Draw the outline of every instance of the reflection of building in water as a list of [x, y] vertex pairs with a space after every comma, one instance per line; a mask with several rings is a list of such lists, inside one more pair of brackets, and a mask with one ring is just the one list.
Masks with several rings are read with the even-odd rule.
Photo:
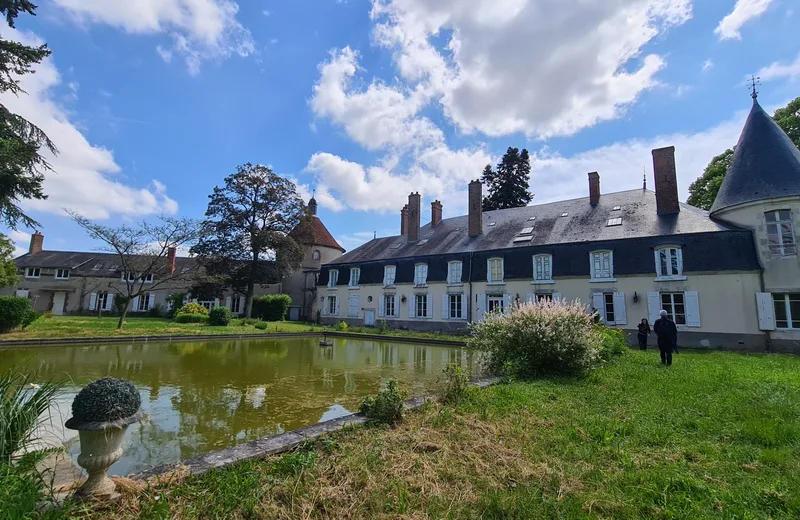
[[323, 387], [328, 388], [333, 388], [333, 379], [332, 374], [329, 368], [326, 367], [322, 369], [322, 375]]
[[355, 392], [356, 388], [355, 378], [352, 372], [345, 371], [344, 374], [345, 384], [344, 389], [346, 393], [351, 393]]

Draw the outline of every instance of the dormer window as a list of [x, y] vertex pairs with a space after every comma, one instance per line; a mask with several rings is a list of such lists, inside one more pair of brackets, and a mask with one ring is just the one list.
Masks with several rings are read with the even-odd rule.
[[391, 287], [395, 285], [396, 266], [392, 265], [388, 265], [384, 267], [384, 287]]
[[154, 275], [151, 273], [144, 277], [143, 276], [143, 281], [146, 283], [152, 283], [154, 279]]
[[328, 288], [335, 289], [338, 282], [338, 279], [339, 271], [335, 269], [329, 271], [329, 275]]
[[675, 246], [661, 247], [655, 250], [655, 259], [657, 280], [667, 280], [684, 279], [683, 274], [682, 248]]
[[94, 271], [98, 271], [102, 268], [102, 264], [95, 264], [92, 269]]
[[590, 253], [590, 270], [591, 276], [590, 281], [614, 281], [613, 274], [613, 251], [594, 251]]
[[360, 268], [351, 268], [350, 273], [349, 288], [358, 288], [359, 284], [360, 274]]
[[25, 271], [25, 278], [37, 279], [40, 278], [41, 273], [41, 269], [37, 267], [28, 267]]
[[789, 209], [766, 212], [765, 216], [767, 227], [767, 234], [770, 253], [774, 255], [793, 255], [797, 254], [791, 211]]
[[69, 269], [56, 269], [55, 279], [60, 280], [67, 280], [69, 279], [70, 271]]
[[415, 265], [415, 275], [414, 282], [415, 286], [419, 287], [423, 287], [427, 286], [428, 265], [421, 263]]

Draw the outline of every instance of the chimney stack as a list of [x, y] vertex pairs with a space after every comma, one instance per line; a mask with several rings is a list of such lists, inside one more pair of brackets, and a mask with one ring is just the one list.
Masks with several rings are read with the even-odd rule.
[[409, 242], [417, 242], [420, 238], [420, 221], [421, 199], [421, 195], [417, 192], [409, 194], [408, 202], [408, 212], [407, 233]]
[[434, 227], [440, 223], [442, 219], [442, 206], [441, 202], [437, 199], [431, 203], [431, 227]]
[[589, 182], [589, 193], [590, 203], [593, 207], [598, 204], [600, 199], [600, 178], [598, 172], [591, 172], [588, 174]]
[[29, 250], [29, 254], [33, 256], [37, 254], [42, 252], [43, 248], [43, 244], [44, 236], [37, 230], [31, 237], [30, 245]]
[[171, 246], [168, 250], [167, 262], [167, 266], [166, 270], [168, 274], [174, 274], [176, 267], [176, 248]]
[[401, 209], [401, 235], [408, 235], [408, 203]]
[[680, 209], [678, 194], [675, 160], [674, 154], [675, 150], [674, 146], [652, 150], [654, 175], [655, 179], [655, 190], [657, 206], [657, 215], [664, 215], [678, 213]]
[[475, 180], [469, 183], [468, 196], [468, 233], [471, 238], [482, 234], [482, 184], [479, 180]]

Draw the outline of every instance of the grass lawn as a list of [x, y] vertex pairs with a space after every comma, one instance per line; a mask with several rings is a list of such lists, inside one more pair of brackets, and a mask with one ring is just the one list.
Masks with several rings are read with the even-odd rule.
[[[268, 329], [262, 330], [250, 325], [231, 325], [227, 327], [214, 327], [201, 324], [183, 324], [161, 318], [128, 317], [122, 330], [117, 329], [118, 318], [112, 317], [70, 316], [52, 316], [40, 318], [24, 331], [19, 330], [6, 334], [0, 335], [0, 344], [3, 340], [49, 338], [81, 338], [123, 336], [138, 336], [238, 334], [319, 332], [323, 330], [322, 326], [310, 323], [284, 321], [280, 322], [268, 322]], [[463, 341], [463, 337], [437, 333], [423, 333], [389, 329], [382, 333], [377, 328], [351, 327], [346, 332], [373, 334], [383, 334], [392, 336]], [[331, 332], [335, 327], [327, 327]], [[232, 323], [240, 323], [237, 319]]]
[[[800, 518], [800, 358], [778, 355], [745, 355], [719, 352], [701, 353], [682, 351], [671, 368], [661, 367], [653, 350], [646, 352], [632, 351], [583, 380], [548, 380], [508, 383], [472, 393], [470, 400], [456, 407], [435, 405], [409, 415], [404, 423], [395, 429], [354, 428], [282, 456], [244, 463], [166, 485], [130, 490], [115, 509], [91, 513], [94, 518], [398, 518], [740, 518]], [[83, 516], [76, 506], [59, 514], [69, 517]]]

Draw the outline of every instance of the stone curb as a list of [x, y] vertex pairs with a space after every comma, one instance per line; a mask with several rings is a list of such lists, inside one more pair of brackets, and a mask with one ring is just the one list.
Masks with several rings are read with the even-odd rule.
[[[212, 469], [221, 468], [239, 462], [287, 452], [306, 441], [316, 439], [324, 435], [341, 430], [349, 426], [366, 424], [367, 419], [360, 414], [356, 413], [312, 425], [288, 432], [197, 456], [185, 460], [155, 467], [126, 477], [135, 480], [144, 480], [177, 471], [186, 472], [190, 475], [199, 475]], [[428, 400], [434, 401], [439, 399], [433, 395], [411, 398], [404, 403], [405, 410], [413, 410], [423, 407]], [[493, 377], [472, 382], [470, 386], [485, 388], [497, 383], [501, 378]]]

